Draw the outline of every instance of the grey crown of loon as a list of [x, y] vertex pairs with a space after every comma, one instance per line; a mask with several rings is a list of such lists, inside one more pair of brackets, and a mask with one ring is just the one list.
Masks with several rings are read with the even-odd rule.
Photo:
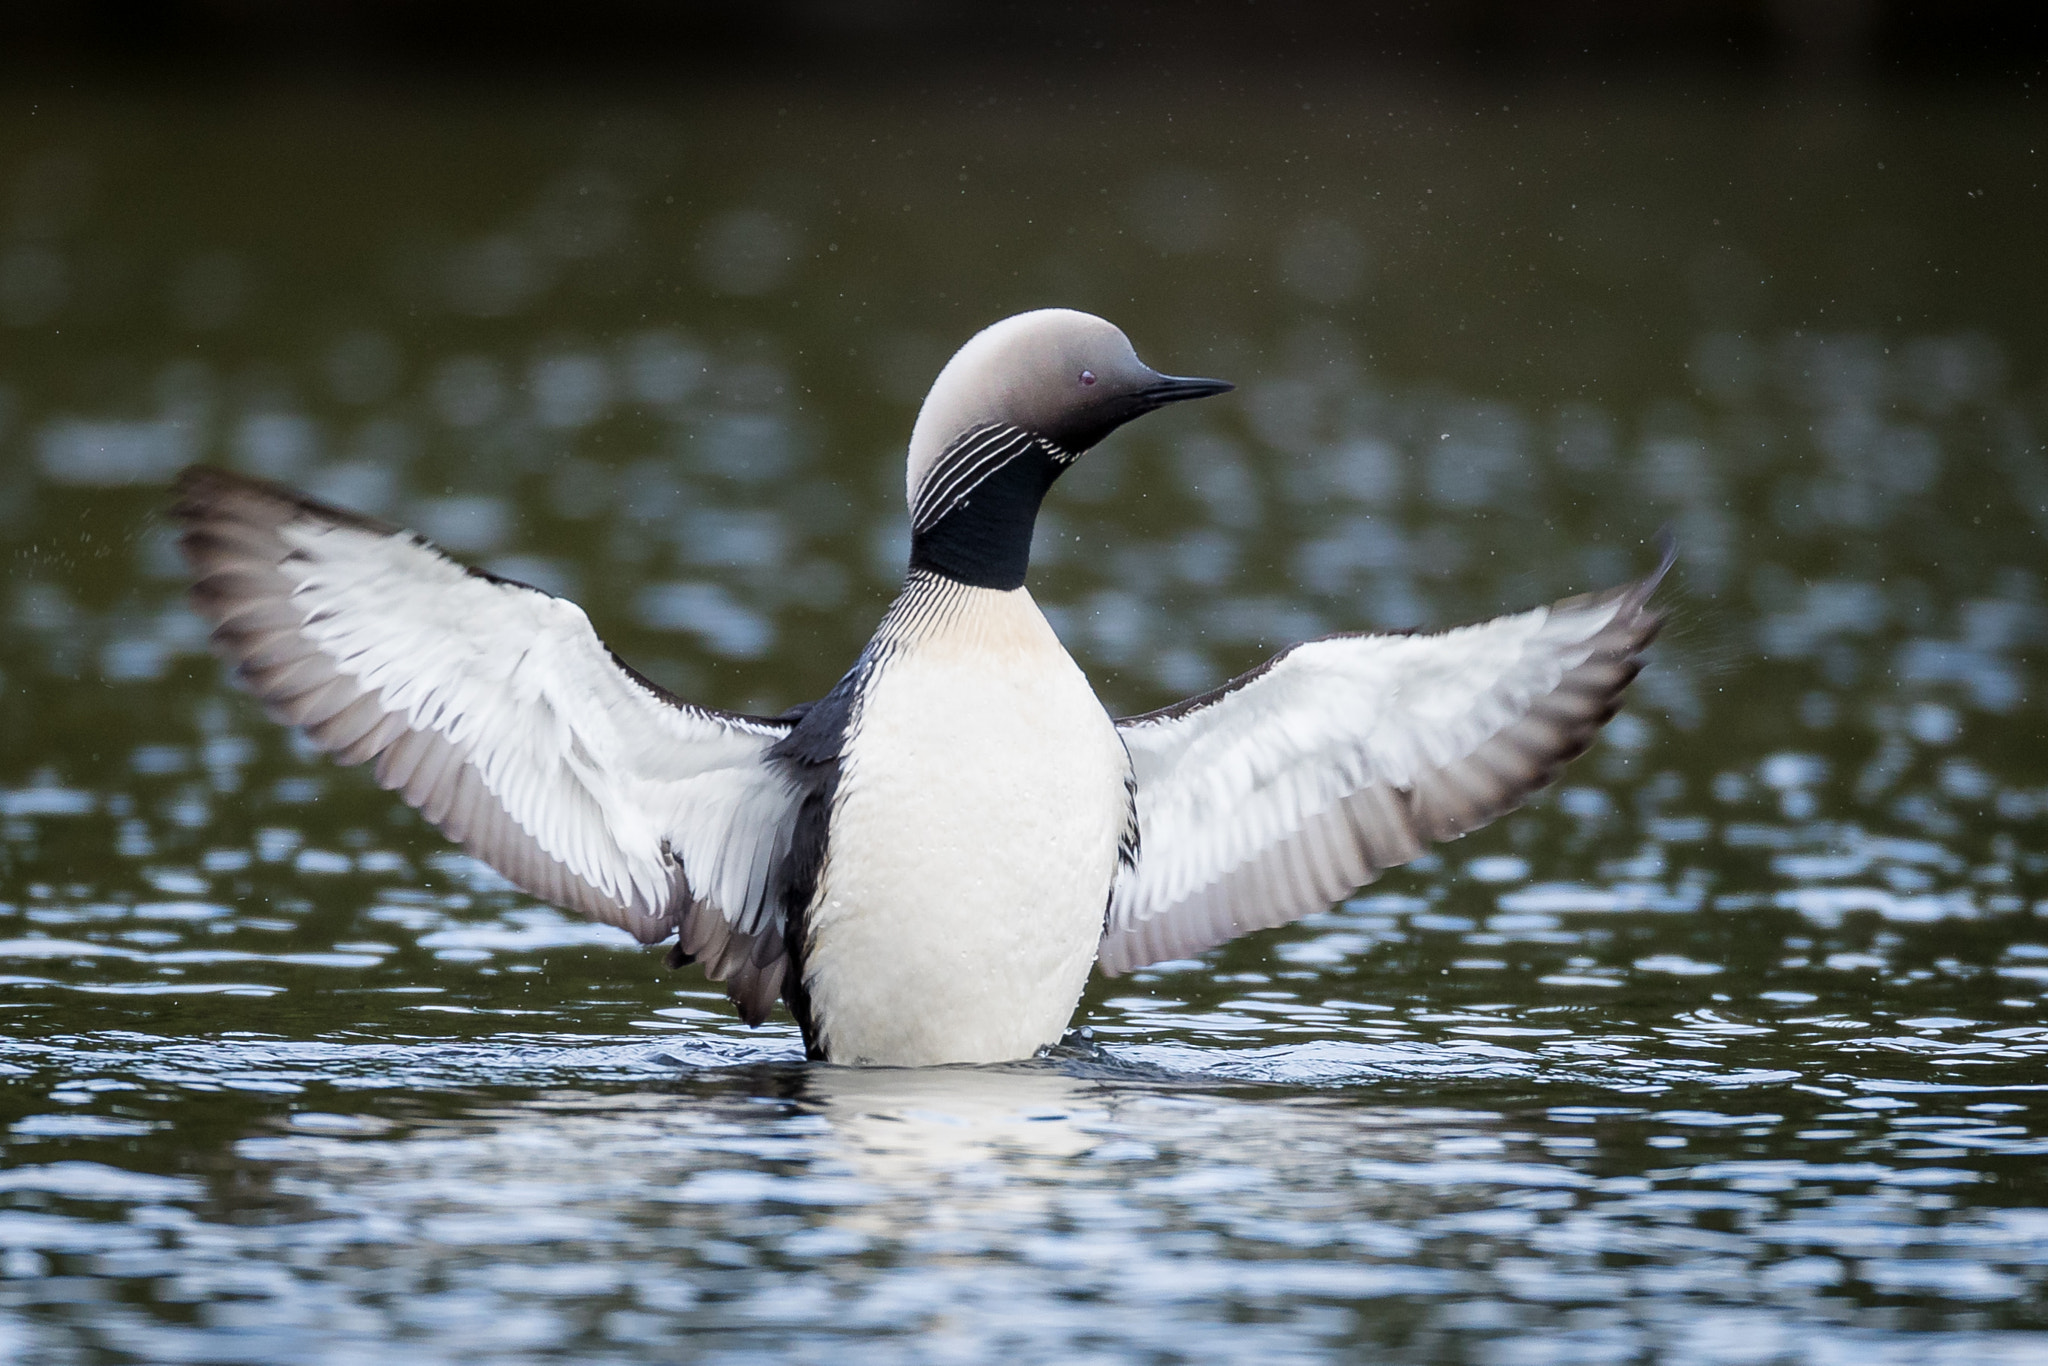
[[1516, 807], [1587, 746], [1616, 708], [1660, 622], [1649, 598], [1673, 556], [1637, 582], [1437, 634], [1340, 634], [1296, 645], [1215, 690], [1145, 715], [1113, 721], [1023, 585], [1037, 509], [1062, 471], [1121, 425], [1167, 403], [1225, 392], [1229, 384], [1156, 373], [1112, 324], [1079, 312], [1045, 309], [998, 322], [971, 339], [939, 374], [911, 433], [906, 484], [913, 535], [904, 586], [854, 665], [824, 699], [773, 718], [725, 712], [676, 699], [612, 656], [574, 603], [458, 564], [415, 535], [260, 480], [199, 466], [179, 476], [176, 508], [198, 608], [240, 684], [343, 764], [363, 764], [451, 839], [537, 897], [671, 947], [671, 963], [698, 963], [753, 1025], [786, 1003], [811, 1058], [850, 1063], [992, 1062], [1029, 1056], [1061, 1039], [1092, 969], [1116, 975], [1320, 911], [1393, 868]]
[[1123, 332], [1099, 318], [1070, 310], [1048, 309], [1016, 316], [977, 334], [940, 372], [912, 430], [906, 484], [913, 520], [912, 565], [976, 586], [1011, 589], [1024, 584], [1032, 529], [1040, 502], [1059, 474], [1116, 428], [1167, 403], [1227, 392], [1228, 382], [1161, 375], [1140, 361]]

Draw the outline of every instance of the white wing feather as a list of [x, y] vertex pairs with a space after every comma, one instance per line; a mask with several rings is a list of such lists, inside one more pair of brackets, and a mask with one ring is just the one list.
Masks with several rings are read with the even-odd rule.
[[187, 530], [181, 543], [196, 572], [194, 603], [215, 622], [214, 644], [278, 719], [298, 726], [344, 764], [377, 760], [377, 777], [458, 842], [530, 892], [656, 942], [681, 929], [684, 948], [720, 979], [732, 975], [735, 1000], [765, 1013], [781, 983], [780, 914], [770, 876], [792, 835], [797, 795], [765, 754], [790, 726], [684, 705], [621, 666], [601, 643], [580, 607], [535, 589], [470, 572], [411, 534], [328, 508], [285, 489], [213, 470], [194, 469], [181, 478], [177, 511]]
[[1434, 635], [1330, 637], [1297, 646], [1212, 694], [1118, 724], [1135, 768], [1138, 855], [1113, 886], [1099, 961], [1110, 974], [1199, 951], [1247, 932], [1288, 922], [1325, 908], [1388, 868], [1419, 856], [1428, 842], [1456, 837], [1516, 807], [1582, 750], [1613, 712], [1659, 622], [1646, 603], [1664, 568], [1628, 587]]

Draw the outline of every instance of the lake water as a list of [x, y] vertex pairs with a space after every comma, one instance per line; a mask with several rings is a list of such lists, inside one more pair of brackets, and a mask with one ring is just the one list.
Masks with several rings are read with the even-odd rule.
[[[0, 1214], [0, 1357], [43, 1362], [948, 1362], [1995, 1363], [2048, 1361], [2048, 713], [2047, 277], [2039, 263], [2048, 126], [2037, 93], [1560, 87], [1214, 77], [1132, 88], [441, 89], [417, 96], [328, 85], [46, 92], [0, 138]], [[1106, 313], [1160, 369], [1236, 379], [1237, 394], [1145, 420], [1085, 459], [1047, 505], [1033, 588], [1113, 710], [1140, 711], [1213, 684], [1294, 639], [1338, 629], [1446, 625], [1609, 584], [1650, 567], [1660, 525], [1680, 542], [1669, 626], [1621, 719], [1543, 800], [1303, 923], [1089, 989], [1071, 1048], [1029, 1065], [917, 1072], [809, 1067], [788, 1021], [748, 1031], [695, 973], [519, 895], [353, 771], [328, 767], [226, 687], [182, 598], [163, 490], [186, 461], [226, 463], [409, 523], [468, 560], [576, 597], [622, 656], [696, 701], [764, 712], [821, 694], [853, 658], [901, 575], [903, 441], [926, 383], [980, 324], [1047, 302]]]

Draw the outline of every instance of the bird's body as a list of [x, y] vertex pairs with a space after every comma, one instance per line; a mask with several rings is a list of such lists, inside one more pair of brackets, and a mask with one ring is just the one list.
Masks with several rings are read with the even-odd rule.
[[1060, 1039], [1092, 965], [1122, 835], [1130, 819], [1130, 761], [1103, 706], [1026, 591], [972, 588], [920, 576], [891, 613], [855, 692], [817, 898], [808, 910], [808, 982], [813, 1023], [829, 1056], [856, 1061], [995, 1061], [1025, 1056]]
[[912, 536], [907, 583], [853, 668], [822, 701], [771, 719], [714, 711], [672, 697], [612, 657], [573, 603], [456, 565], [417, 537], [263, 482], [200, 467], [181, 475], [178, 507], [198, 605], [241, 682], [343, 763], [364, 763], [448, 835], [536, 895], [656, 942], [674, 937], [671, 962], [698, 961], [752, 1024], [786, 1000], [813, 1057], [852, 1063], [988, 1062], [1029, 1056], [1064, 1032], [1092, 966], [1119, 973], [1319, 910], [1426, 847], [1489, 821], [1550, 780], [1612, 714], [1659, 620], [1647, 602], [1658, 578], [1435, 636], [1339, 635], [1297, 646], [1216, 691], [1143, 717], [1113, 722], [1023, 585], [1038, 504], [1065, 468], [1114, 428], [1165, 403], [1222, 392], [1227, 384], [1162, 376], [1140, 363], [1120, 331], [1088, 315], [1050, 309], [997, 323], [964, 346], [937, 379], [912, 435], [907, 483]]

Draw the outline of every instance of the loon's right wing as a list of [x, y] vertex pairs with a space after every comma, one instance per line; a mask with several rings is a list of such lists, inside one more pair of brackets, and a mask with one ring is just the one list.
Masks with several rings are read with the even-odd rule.
[[577, 605], [527, 586], [464, 568], [415, 535], [320, 503], [283, 487], [202, 466], [179, 476], [176, 506], [197, 609], [215, 624], [213, 644], [277, 720], [296, 726], [344, 765], [376, 760], [376, 777], [469, 851], [536, 896], [657, 943], [675, 933], [752, 1023], [764, 1017], [780, 993], [786, 966], [780, 888], [772, 885], [793, 833], [799, 793], [766, 754], [793, 724], [697, 707], [674, 698], [615, 659]]

